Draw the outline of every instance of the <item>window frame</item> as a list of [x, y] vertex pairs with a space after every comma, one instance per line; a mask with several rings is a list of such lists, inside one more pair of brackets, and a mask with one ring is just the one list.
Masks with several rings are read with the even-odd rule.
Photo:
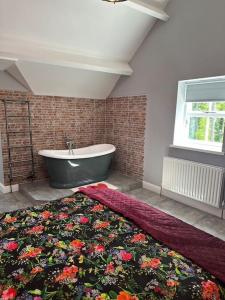
[[[192, 102], [186, 102], [186, 95], [187, 85], [193, 82], [199, 82], [204, 83], [204, 81], [208, 82], [212, 82], [219, 79], [219, 80], [223, 79], [225, 83], [225, 76], [221, 76], [219, 77], [208, 78], [180, 81], [178, 83], [177, 103], [176, 110], [176, 115], [174, 128], [174, 132], [173, 145], [170, 146], [176, 148], [188, 149], [203, 152], [211, 152], [217, 154], [224, 154], [225, 146], [225, 127], [223, 134], [223, 142], [221, 147], [221, 143], [205, 141], [192, 140], [187, 139], [187, 134], [183, 134], [187, 132], [187, 127], [185, 124], [187, 117], [192, 115], [196, 117], [211, 117], [216, 118], [220, 117], [225, 118], [225, 113], [211, 113], [197, 112], [199, 111], [193, 112], [187, 112], [187, 104]], [[194, 101], [191, 103], [204, 103], [202, 102], [209, 103], [213, 100], [208, 101], [198, 100], [200, 101]], [[221, 100], [214, 99], [216, 100], [213, 102], [221, 102]]]

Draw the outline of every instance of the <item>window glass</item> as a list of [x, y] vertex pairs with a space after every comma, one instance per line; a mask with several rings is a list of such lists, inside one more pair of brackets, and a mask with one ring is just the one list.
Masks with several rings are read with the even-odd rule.
[[202, 112], [207, 111], [209, 110], [209, 104], [207, 103], [191, 103], [190, 105], [192, 106], [192, 110], [195, 111], [204, 111]]
[[197, 140], [201, 141], [206, 139], [206, 130], [207, 118], [201, 117], [190, 117], [190, 120], [188, 125], [189, 133], [188, 138], [190, 139]]
[[200, 149], [204, 148], [207, 150], [211, 150], [222, 151], [222, 147], [224, 135], [225, 117], [225, 102], [197, 102], [193, 103], [186, 103], [185, 115], [184, 120], [184, 127], [185, 131], [183, 136], [181, 136], [182, 140], [183, 146], [193, 147], [198, 147], [198, 143]]
[[186, 144], [190, 144], [192, 142], [199, 142], [203, 145], [204, 142], [206, 149], [208, 143], [208, 146], [221, 148], [223, 142], [225, 119], [225, 102], [214, 102], [202, 102], [186, 103], [186, 118], [185, 122], [186, 134]]

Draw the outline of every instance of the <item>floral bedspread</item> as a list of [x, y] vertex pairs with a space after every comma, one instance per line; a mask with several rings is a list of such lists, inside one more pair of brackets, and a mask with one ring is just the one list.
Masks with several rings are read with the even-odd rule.
[[43, 300], [52, 299], [84, 299], [107, 300], [111, 299], [126, 300], [136, 300], [173, 299], [188, 300], [193, 299], [214, 300], [225, 299], [225, 287], [211, 275], [178, 253], [155, 240], [132, 222], [99, 203], [81, 193], [76, 193], [73, 197], [47, 204], [0, 215], [0, 299], [6, 300], [13, 299]]

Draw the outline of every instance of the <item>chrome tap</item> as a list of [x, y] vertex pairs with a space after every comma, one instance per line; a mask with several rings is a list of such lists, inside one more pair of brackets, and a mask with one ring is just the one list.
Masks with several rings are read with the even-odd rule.
[[74, 154], [73, 149], [75, 146], [75, 144], [72, 140], [66, 139], [66, 144], [69, 151], [69, 154], [72, 155]]

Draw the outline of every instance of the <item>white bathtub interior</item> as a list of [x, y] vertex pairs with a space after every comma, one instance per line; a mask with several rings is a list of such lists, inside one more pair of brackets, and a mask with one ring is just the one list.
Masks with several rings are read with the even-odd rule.
[[94, 145], [86, 147], [71, 150], [74, 152], [70, 155], [69, 150], [44, 150], [38, 151], [39, 155], [52, 158], [63, 159], [78, 159], [95, 157], [104, 155], [109, 154], [113, 152], [115, 152], [116, 149], [114, 145], [108, 144], [97, 144], [99, 145]]

